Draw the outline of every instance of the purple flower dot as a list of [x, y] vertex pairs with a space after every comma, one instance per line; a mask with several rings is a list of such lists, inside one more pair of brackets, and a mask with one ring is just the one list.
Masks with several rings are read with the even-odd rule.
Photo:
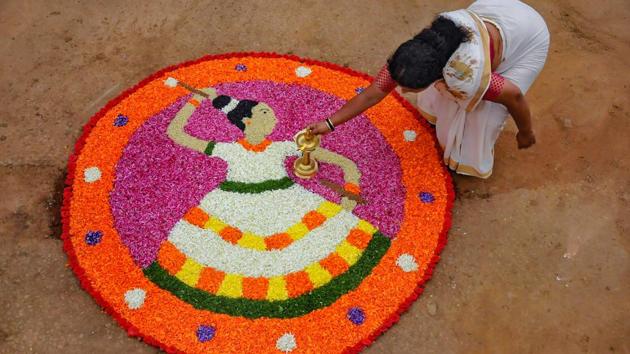
[[360, 325], [364, 323], [365, 319], [365, 314], [363, 310], [358, 307], [354, 307], [349, 309], [347, 313], [347, 317], [350, 321], [356, 325]]
[[128, 117], [122, 114], [119, 114], [116, 118], [114, 122], [114, 126], [120, 127], [125, 126], [128, 122]]
[[235, 70], [238, 71], [247, 71], [247, 67], [243, 64], [240, 64], [240, 63], [236, 65]]
[[197, 330], [196, 334], [199, 341], [202, 342], [206, 342], [212, 340], [214, 337], [216, 332], [216, 328], [214, 326], [208, 325], [200, 325]]
[[85, 241], [88, 245], [92, 246], [97, 245], [101, 241], [103, 234], [101, 231], [88, 231], [85, 236]]
[[421, 192], [420, 195], [420, 200], [424, 203], [432, 203], [435, 201], [435, 197], [431, 193], [427, 192]]
[[365, 89], [363, 87], [359, 87], [355, 89], [355, 91], [357, 94], [361, 94]]

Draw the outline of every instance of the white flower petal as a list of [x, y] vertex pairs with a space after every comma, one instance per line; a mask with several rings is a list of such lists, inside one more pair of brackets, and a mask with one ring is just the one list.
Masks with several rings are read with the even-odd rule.
[[316, 209], [325, 199], [315, 195], [311, 192], [306, 190], [301, 186], [296, 184], [288, 188], [253, 194], [228, 192], [218, 189], [212, 191], [205, 196], [198, 206], [209, 214], [215, 216], [222, 221], [243, 231], [248, 231], [263, 237], [277, 233], [285, 232], [287, 228], [301, 222], [301, 218], [308, 212]]
[[295, 72], [297, 76], [302, 78], [307, 76], [311, 74], [312, 72], [312, 71], [309, 67], [301, 66], [295, 70]]
[[165, 85], [172, 88], [177, 87], [178, 83], [178, 80], [172, 77], [168, 77], [164, 82]]
[[280, 179], [287, 176], [284, 165], [284, 161], [288, 155], [292, 155], [297, 149], [295, 143], [291, 141], [285, 141], [281, 142], [274, 142], [270, 145], [262, 152], [254, 152], [246, 150], [239, 143], [217, 143], [214, 148], [212, 155], [218, 157], [227, 162], [229, 167], [226, 179], [230, 181], [235, 181], [249, 183], [256, 183], [271, 179]]
[[416, 140], [417, 134], [414, 130], [405, 130], [403, 133], [405, 140], [410, 142]]
[[397, 260], [396, 263], [404, 272], [410, 272], [415, 271], [419, 268], [413, 256], [405, 253], [405, 254], [400, 255]]
[[296, 340], [294, 335], [291, 333], [284, 333], [276, 342], [276, 348], [281, 351], [285, 353], [287, 353], [293, 351], [297, 346]]
[[146, 295], [146, 291], [140, 288], [135, 288], [127, 291], [124, 296], [127, 307], [134, 310], [140, 308], [144, 303]]
[[84, 170], [84, 181], [88, 183], [92, 183], [97, 181], [100, 180], [101, 176], [101, 172], [99, 168], [97, 167], [89, 167]]

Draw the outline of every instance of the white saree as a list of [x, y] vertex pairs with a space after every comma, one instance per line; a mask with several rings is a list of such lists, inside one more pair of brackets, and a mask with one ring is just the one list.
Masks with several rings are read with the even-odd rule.
[[499, 30], [503, 40], [503, 59], [496, 72], [518, 86], [525, 94], [544, 66], [549, 46], [549, 33], [543, 18], [532, 8], [518, 0], [481, 0], [472, 4], [469, 8], [440, 14], [468, 30], [471, 34], [469, 40], [461, 44], [451, 57], [443, 70], [444, 81], [449, 92], [441, 92], [433, 84], [418, 95], [418, 108], [426, 119], [436, 126], [436, 134], [444, 152], [444, 162], [457, 173], [484, 178], [491, 176], [494, 160], [494, 145], [509, 115], [505, 106], [481, 99], [490, 85], [491, 70], [489, 36], [483, 21], [492, 22]]

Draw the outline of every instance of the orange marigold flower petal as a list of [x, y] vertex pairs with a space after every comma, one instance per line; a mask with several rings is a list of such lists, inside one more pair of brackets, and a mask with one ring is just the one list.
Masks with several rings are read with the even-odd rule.
[[174, 275], [179, 271], [185, 262], [187, 257], [180, 251], [171, 243], [165, 240], [161, 246], [158, 255], [158, 262], [169, 274]]
[[325, 268], [333, 277], [335, 277], [343, 273], [348, 270], [349, 266], [347, 262], [341, 257], [337, 253], [332, 253], [327, 257], [319, 262], [321, 266]]
[[308, 292], [313, 289], [313, 285], [308, 275], [305, 271], [301, 271], [293, 273], [286, 275], [287, 287], [289, 297], [296, 297], [303, 294]]
[[248, 277], [243, 279], [243, 296], [247, 298], [254, 299], [265, 299], [267, 294], [268, 287], [269, 281], [267, 278], [256, 278]]
[[311, 230], [319, 226], [325, 222], [327, 218], [322, 214], [316, 211], [311, 211], [309, 212], [303, 216], [302, 221], [307, 227], [310, 231]]
[[187, 213], [185, 214], [183, 218], [188, 222], [193, 225], [203, 228], [205, 224], [208, 220], [209, 219], [209, 215], [204, 211], [198, 207], [194, 207], [190, 209], [189, 209]]
[[217, 292], [225, 276], [225, 273], [209, 267], [205, 267], [202, 271], [198, 282], [196, 286], [198, 288], [214, 294]]
[[231, 226], [227, 226], [220, 232], [220, 236], [225, 240], [234, 244], [235, 244], [239, 241], [242, 236], [242, 232], [238, 229]]
[[281, 249], [285, 248], [293, 242], [293, 240], [288, 234], [284, 233], [278, 233], [280, 234], [275, 234], [264, 239], [266, 246], [268, 250], [277, 249]]
[[349, 192], [358, 195], [360, 195], [361, 191], [360, 187], [357, 185], [353, 183], [347, 183], [344, 185], [344, 189]]
[[362, 250], [366, 248], [370, 241], [372, 237], [372, 236], [365, 232], [359, 229], [356, 229], [356, 228], [351, 230], [347, 238], [347, 240], [349, 243]]

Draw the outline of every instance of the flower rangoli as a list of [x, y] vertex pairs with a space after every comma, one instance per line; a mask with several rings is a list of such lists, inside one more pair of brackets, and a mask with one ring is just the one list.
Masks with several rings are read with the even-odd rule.
[[[306, 125], [326, 118], [372, 82], [370, 77], [332, 64], [266, 53], [242, 53], [207, 57], [161, 70], [113, 100], [90, 120], [71, 157], [63, 210], [65, 249], [84, 288], [130, 333], [169, 352], [212, 353], [327, 353], [358, 352], [391, 326], [420, 293], [446, 241], [453, 195], [450, 178], [441, 162], [432, 129], [420, 122], [418, 112], [396, 94], [324, 137], [316, 154], [321, 168], [314, 178], [305, 180], [295, 176], [291, 167], [299, 154], [292, 136]], [[339, 191], [361, 195], [360, 204]]]

